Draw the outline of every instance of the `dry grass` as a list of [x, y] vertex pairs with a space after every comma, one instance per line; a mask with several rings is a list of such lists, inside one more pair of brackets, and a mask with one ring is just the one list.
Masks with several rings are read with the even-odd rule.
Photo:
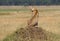
[[[19, 12], [14, 11], [16, 12], [8, 12], [9, 14], [8, 15], [4, 15], [6, 13], [7, 14], [7, 12], [2, 12], [0, 13], [1, 14], [0, 17], [0, 38], [1, 40], [7, 36], [8, 35], [9, 35], [15, 31], [17, 30], [15, 29], [19, 29], [21, 27], [25, 27], [28, 19], [31, 17], [31, 12], [29, 10], [27, 13], [27, 9], [25, 12], [24, 9], [26, 9], [22, 7], [22, 8], [19, 9], [22, 9], [23, 8], [23, 10]], [[40, 26], [45, 30], [51, 32], [58, 35], [60, 34], [59, 30], [60, 32], [60, 27], [59, 29], [60, 25], [60, 6], [55, 7], [57, 6], [54, 7], [50, 6], [51, 7], [47, 6], [49, 7], [44, 6], [40, 7], [37, 6], [40, 14], [39, 21], [39, 28]], [[1, 13], [2, 13], [4, 14], [2, 15]], [[9, 6], [9, 8], [10, 8], [10, 7]], [[14, 9], [15, 9], [15, 8], [14, 7]]]

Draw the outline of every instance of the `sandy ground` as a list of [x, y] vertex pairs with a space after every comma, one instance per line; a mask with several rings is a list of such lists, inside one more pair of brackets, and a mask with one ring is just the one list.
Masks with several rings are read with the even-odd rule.
[[[27, 19], [28, 21], [29, 17], [27, 17], [32, 15], [28, 12], [21, 12], [19, 13], [15, 12], [14, 14], [8, 15], [1, 15], [0, 18], [0, 41], [2, 39], [8, 35], [12, 33], [17, 29], [21, 27], [25, 27], [27, 24]], [[41, 27], [46, 30], [50, 32], [52, 32], [56, 34], [60, 34], [60, 11], [47, 11], [45, 12], [39, 12], [39, 22], [38, 20], [39, 24], [39, 27]]]

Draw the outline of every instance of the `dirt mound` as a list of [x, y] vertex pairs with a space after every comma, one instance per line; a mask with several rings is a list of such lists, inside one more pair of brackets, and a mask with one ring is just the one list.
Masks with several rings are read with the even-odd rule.
[[42, 41], [40, 40], [46, 41], [47, 40], [47, 36], [43, 29], [41, 28], [33, 27], [30, 27], [26, 28], [20, 28], [19, 30], [15, 32], [16, 34], [16, 39], [17, 37], [16, 41]]
[[[19, 29], [9, 36], [7, 36], [3, 41], [55, 41], [55, 40], [57, 37], [55, 37], [56, 35], [53, 34], [44, 30], [41, 27], [32, 27], [32, 26], [31, 27], [21, 28]], [[55, 38], [54, 38], [55, 37]]]

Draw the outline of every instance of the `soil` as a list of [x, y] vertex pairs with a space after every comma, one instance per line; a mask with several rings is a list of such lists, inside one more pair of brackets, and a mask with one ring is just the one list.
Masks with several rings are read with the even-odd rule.
[[15, 32], [16, 34], [16, 39], [17, 37], [16, 41], [43, 41], [41, 40], [46, 41], [47, 41], [47, 35], [43, 29], [42, 28], [34, 27], [30, 26], [32, 27], [22, 28], [19, 29], [19, 30]]

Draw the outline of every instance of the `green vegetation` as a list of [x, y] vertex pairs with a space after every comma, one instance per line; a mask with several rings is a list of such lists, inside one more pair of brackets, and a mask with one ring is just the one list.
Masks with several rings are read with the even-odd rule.
[[[19, 10], [15, 9], [0, 9], [0, 12], [13, 12], [18, 11], [22, 12], [20, 11], [25, 12], [26, 10], [26, 12], [31, 10], [26, 9], [28, 10], [24, 9], [17, 9]], [[39, 9], [40, 13], [42, 10], [43, 12], [46, 11], [60, 11], [60, 9]]]
[[59, 5], [60, 4], [60, 0], [0, 0], [0, 5]]
[[[19, 10], [15, 9], [0, 9], [0, 15], [10, 15], [11, 13], [9, 12], [18, 12], [16, 13], [21, 12], [28, 12], [26, 11], [31, 12], [30, 10], [26, 9], [17, 9]], [[60, 9], [39, 9], [40, 12], [45, 12], [56, 11], [60, 11]]]

